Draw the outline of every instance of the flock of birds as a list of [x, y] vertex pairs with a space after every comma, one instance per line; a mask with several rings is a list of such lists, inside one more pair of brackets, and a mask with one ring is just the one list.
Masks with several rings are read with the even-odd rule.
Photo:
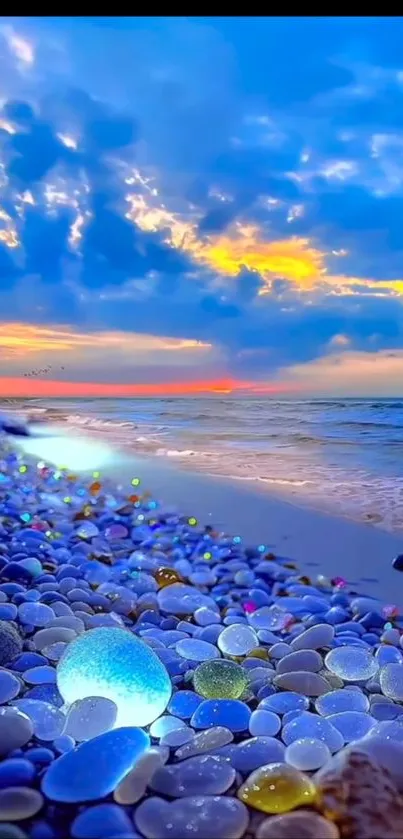
[[[55, 369], [52, 365], [43, 368], [35, 369], [23, 373], [23, 377], [27, 377], [30, 378], [49, 373], [51, 370]], [[63, 371], [65, 370], [65, 366], [61, 366], [57, 368], [56, 369], [59, 369]]]

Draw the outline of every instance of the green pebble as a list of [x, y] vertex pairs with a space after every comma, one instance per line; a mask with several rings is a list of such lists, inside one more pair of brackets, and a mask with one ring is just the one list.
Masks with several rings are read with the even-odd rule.
[[193, 678], [194, 687], [196, 692], [206, 698], [211, 699], [238, 699], [244, 692], [247, 686], [248, 682], [246, 674], [243, 668], [235, 662], [223, 659], [217, 659], [204, 662], [197, 667], [194, 673]]

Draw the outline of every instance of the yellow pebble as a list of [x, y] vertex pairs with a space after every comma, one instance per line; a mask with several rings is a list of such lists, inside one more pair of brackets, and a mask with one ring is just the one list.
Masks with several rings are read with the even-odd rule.
[[266, 660], [268, 660], [269, 656], [268, 650], [262, 647], [258, 647], [248, 652], [248, 657], [255, 657], [259, 659]]
[[168, 586], [178, 582], [182, 582], [182, 578], [180, 574], [173, 568], [169, 567], [161, 567], [155, 572], [154, 577], [157, 583], [160, 588], [164, 588]]
[[286, 813], [298, 807], [312, 804], [316, 797], [316, 789], [310, 778], [302, 772], [284, 763], [273, 763], [259, 768], [253, 772], [240, 787], [237, 794], [239, 799], [249, 806], [266, 813], [273, 814]]

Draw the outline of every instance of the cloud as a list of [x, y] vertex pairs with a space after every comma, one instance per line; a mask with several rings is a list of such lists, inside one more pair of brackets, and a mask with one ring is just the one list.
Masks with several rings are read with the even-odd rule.
[[313, 394], [326, 394], [358, 396], [400, 396], [402, 391], [401, 386], [403, 371], [403, 349], [397, 349], [374, 352], [348, 352], [322, 357], [304, 365], [295, 365], [283, 372], [285, 381], [287, 379]]

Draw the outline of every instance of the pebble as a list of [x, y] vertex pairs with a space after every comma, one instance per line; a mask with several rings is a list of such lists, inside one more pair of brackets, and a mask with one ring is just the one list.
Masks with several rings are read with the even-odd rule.
[[151, 788], [158, 793], [174, 798], [198, 794], [205, 795], [216, 795], [225, 793], [235, 780], [235, 769], [231, 767], [225, 758], [217, 755], [201, 755], [189, 758], [176, 764], [166, 765], [158, 769], [151, 779]]
[[10, 672], [6, 670], [0, 670], [0, 704], [3, 704], [15, 698], [20, 691], [21, 685], [20, 681]]
[[14, 750], [23, 747], [31, 738], [34, 730], [33, 725], [29, 717], [18, 709], [13, 707], [0, 707], [0, 755], [6, 755]]
[[334, 637], [334, 627], [328, 624], [319, 624], [307, 629], [291, 641], [291, 646], [294, 652], [305, 649], [312, 650], [316, 650], [328, 647], [332, 644]]
[[340, 689], [329, 692], [318, 698], [315, 702], [315, 707], [318, 713], [323, 716], [327, 716], [345, 711], [367, 712], [369, 708], [369, 700], [361, 690]]
[[116, 788], [113, 795], [114, 799], [117, 803], [125, 806], [134, 804], [141, 799], [144, 795], [148, 786], [156, 771], [163, 766], [169, 756], [169, 752], [165, 753], [163, 749], [151, 748], [141, 756], [132, 770], [127, 774]]
[[242, 624], [233, 624], [224, 629], [220, 634], [218, 638], [218, 647], [225, 655], [240, 656], [246, 656], [253, 650], [259, 646], [259, 641], [255, 631], [249, 626]]
[[89, 740], [113, 728], [117, 718], [117, 706], [112, 700], [102, 697], [97, 696], [93, 697], [87, 697], [73, 703], [70, 707], [65, 721], [64, 734], [68, 735], [78, 742]]
[[247, 704], [239, 700], [215, 699], [205, 700], [198, 706], [191, 719], [191, 727], [198, 729], [210, 728], [217, 726], [223, 726], [228, 728], [233, 732], [242, 732], [248, 729], [251, 712]]
[[126, 630], [115, 627], [101, 627], [89, 631], [79, 636], [68, 646], [57, 667], [57, 685], [65, 701], [71, 703], [77, 700], [95, 696], [101, 696], [113, 701], [118, 708], [117, 726], [134, 725], [144, 726], [156, 719], [165, 709], [171, 696], [171, 682], [164, 666], [149, 646]]
[[272, 763], [255, 770], [238, 789], [238, 796], [245, 804], [262, 812], [275, 814], [287, 812], [301, 806], [314, 803], [316, 796], [316, 790], [315, 786], [308, 776], [293, 767], [283, 763]]
[[94, 837], [122, 837], [122, 839], [130, 839], [133, 835], [132, 823], [127, 813], [120, 807], [115, 804], [109, 803], [102, 803], [88, 808], [80, 813], [74, 820], [71, 827], [71, 836], [75, 839], [94, 839]]
[[228, 728], [221, 726], [216, 726], [196, 734], [190, 741], [185, 744], [180, 746], [175, 753], [175, 757], [179, 760], [182, 760], [193, 755], [215, 750], [232, 742], [233, 738], [233, 734]]
[[375, 725], [375, 721], [370, 714], [356, 711], [345, 711], [328, 716], [327, 719], [334, 727], [338, 729], [344, 738], [345, 742], [348, 743], [358, 740], [366, 736]]
[[241, 839], [246, 831], [249, 823], [249, 815], [246, 806], [235, 798], [219, 796], [199, 796], [187, 797], [171, 802], [167, 802], [158, 797], [150, 797], [140, 804], [135, 811], [135, 823], [137, 828], [146, 839], [204, 839], [235, 839]]
[[65, 723], [65, 716], [61, 711], [48, 702], [27, 698], [15, 700], [13, 707], [28, 717], [31, 722], [35, 736], [44, 741], [51, 741], [62, 733]]
[[282, 732], [282, 739], [287, 746], [294, 741], [303, 738], [313, 738], [322, 740], [327, 745], [331, 752], [335, 752], [342, 748], [344, 743], [344, 739], [339, 730], [330, 723], [326, 718], [315, 715], [309, 712], [303, 712], [298, 716], [284, 726]]
[[278, 675], [273, 679], [273, 683], [280, 689], [293, 691], [307, 696], [316, 697], [328, 692], [330, 687], [329, 682], [317, 673], [313, 673], [304, 671], [296, 671]]
[[43, 796], [37, 790], [29, 788], [25, 786], [10, 786], [5, 789], [0, 789], [0, 821], [23, 821], [32, 817], [42, 809], [44, 802]]
[[252, 712], [249, 722], [249, 731], [252, 736], [275, 736], [279, 731], [281, 727], [280, 717], [276, 714], [268, 710], [261, 710], [259, 709]]
[[291, 711], [298, 710], [307, 710], [309, 707], [309, 700], [306, 696], [290, 691], [291, 692], [278, 693], [268, 697], [264, 698], [261, 702], [259, 707], [272, 711], [278, 714], [283, 715]]
[[202, 662], [221, 657], [219, 651], [213, 644], [200, 640], [191, 638], [178, 641], [175, 646], [176, 652], [182, 657], [189, 660], [197, 662]]
[[289, 764], [300, 770], [306, 771], [319, 769], [328, 762], [331, 757], [331, 753], [328, 747], [324, 741], [320, 739], [307, 737], [295, 740], [286, 748], [285, 755], [285, 761]]
[[322, 657], [316, 651], [303, 649], [291, 653], [287, 655], [279, 661], [276, 670], [276, 674], [290, 673], [298, 671], [304, 671], [316, 673], [323, 668], [323, 664]]
[[14, 626], [10, 624], [6, 621], [0, 620], [0, 666], [5, 666], [22, 651], [23, 645], [22, 639]]
[[[42, 790], [49, 800], [72, 803], [94, 800], [105, 797], [113, 791], [133, 767], [136, 761], [149, 747], [149, 739], [146, 733], [137, 728], [119, 728], [101, 735], [80, 745], [75, 749], [62, 755], [51, 764], [42, 781]], [[95, 771], [89, 771], [89, 767], [93, 767]]]
[[326, 655], [325, 662], [325, 666], [332, 672], [347, 682], [362, 681], [367, 681], [373, 677], [379, 670], [379, 665], [371, 652], [354, 646], [344, 646], [332, 650]]
[[206, 662], [197, 667], [193, 675], [193, 681], [195, 689], [201, 696], [211, 699], [220, 698], [237, 699], [243, 695], [248, 683], [248, 679], [245, 670], [234, 662], [223, 659], [217, 659], [217, 660]]
[[340, 834], [336, 825], [319, 814], [312, 811], [307, 811], [302, 810], [265, 819], [260, 824], [256, 833], [256, 839], [339, 839]]
[[403, 701], [403, 668], [401, 664], [391, 663], [383, 667], [380, 672], [380, 686], [383, 694], [392, 699], [399, 702]]

